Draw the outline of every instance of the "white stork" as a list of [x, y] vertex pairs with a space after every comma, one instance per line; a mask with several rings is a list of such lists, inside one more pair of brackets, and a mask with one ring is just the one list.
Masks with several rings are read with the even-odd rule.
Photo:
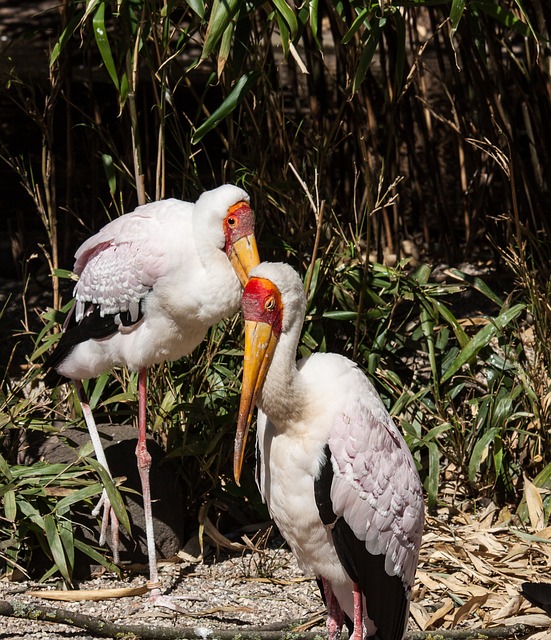
[[239, 483], [246, 438], [255, 403], [259, 407], [257, 430], [257, 483], [275, 523], [293, 551], [303, 571], [317, 576], [328, 611], [327, 627], [330, 640], [337, 638], [344, 622], [353, 629], [354, 640], [375, 636], [381, 640], [400, 640], [405, 633], [424, 520], [422, 487], [411, 453], [370, 381], [351, 360], [332, 353], [317, 353], [296, 363], [295, 358], [306, 308], [302, 282], [296, 272], [286, 264], [263, 263], [252, 270], [242, 298], [245, 327], [245, 347], [243, 385], [235, 444], [234, 475]]
[[[136, 453], [143, 494], [150, 579], [148, 585], [154, 600], [160, 593], [157, 568], [149, 483], [150, 456], [146, 446], [146, 367], [187, 355], [202, 341], [209, 327], [237, 311], [248, 271], [259, 262], [254, 232], [254, 218], [247, 193], [236, 186], [226, 185], [202, 194], [195, 204], [172, 199], [147, 204], [110, 222], [80, 246], [76, 253], [74, 272], [80, 276], [74, 290], [75, 304], [64, 326], [64, 332], [55, 350], [45, 363], [47, 383], [55, 385], [67, 378], [75, 382], [86, 422], [98, 460], [109, 471], [96, 426], [81, 382], [118, 366], [125, 366], [138, 373], [139, 431]], [[118, 523], [105, 492], [95, 512], [104, 507], [101, 541], [103, 545], [110, 516], [114, 558], [118, 562]]]

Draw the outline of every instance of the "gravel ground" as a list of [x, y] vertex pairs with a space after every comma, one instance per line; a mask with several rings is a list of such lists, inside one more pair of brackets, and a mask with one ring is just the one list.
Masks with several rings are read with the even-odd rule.
[[[325, 635], [325, 610], [314, 579], [304, 576], [279, 536], [272, 537], [264, 529], [251, 540], [242, 537], [247, 546], [219, 538], [234, 550], [217, 554], [206, 546], [204, 564], [188, 553], [181, 552], [178, 559], [161, 562], [159, 568], [165, 594], [176, 597], [177, 612], [151, 604], [148, 595], [72, 602], [47, 600], [28, 594], [33, 590], [46, 591], [61, 587], [53, 581], [45, 584], [0, 581], [0, 600], [16, 605], [32, 605], [57, 609], [127, 626], [145, 626], [156, 631], [147, 637], [159, 640], [159, 628], [201, 628], [206, 638], [210, 631], [236, 630], [241, 634], [259, 627], [306, 623], [303, 629]], [[551, 527], [532, 530], [518, 525], [507, 513], [490, 503], [474, 515], [456, 508], [440, 507], [438, 517], [427, 517], [409, 623], [410, 631], [460, 629], [483, 633], [485, 628], [525, 624], [523, 636], [535, 640], [551, 640], [549, 617], [526, 601], [520, 593], [523, 581], [548, 582], [551, 569]], [[0, 615], [0, 640], [89, 640], [98, 636], [77, 627]], [[143, 587], [146, 581], [142, 566], [142, 574], [128, 572], [121, 580], [106, 573], [74, 586], [90, 595], [106, 589]], [[187, 544], [186, 551], [192, 553], [198, 546]], [[207, 534], [214, 540], [217, 532]]]
[[[40, 585], [32, 582], [0, 583], [0, 599], [15, 603], [23, 603], [58, 608], [128, 625], [145, 625], [158, 627], [199, 626], [214, 629], [248, 628], [292, 621], [317, 620], [311, 630], [324, 632], [323, 606], [315, 580], [304, 577], [291, 553], [285, 549], [270, 549], [258, 554], [247, 553], [242, 556], [233, 556], [217, 562], [191, 564], [168, 562], [161, 564], [161, 577], [166, 593], [177, 597], [174, 603], [181, 610], [177, 612], [152, 605], [145, 595], [97, 601], [55, 602], [27, 595], [29, 590], [54, 588], [56, 584]], [[6, 617], [1, 617], [0, 639], [67, 640], [90, 640], [95, 636], [71, 626]], [[145, 583], [144, 575], [125, 580], [117, 580], [105, 575], [79, 584], [77, 588], [91, 592], [106, 588], [140, 587]], [[270, 571], [271, 578], [258, 577], [264, 571]]]

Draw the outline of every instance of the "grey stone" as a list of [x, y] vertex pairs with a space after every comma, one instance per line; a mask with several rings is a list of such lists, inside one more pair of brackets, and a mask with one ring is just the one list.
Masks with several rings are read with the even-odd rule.
[[[135, 452], [139, 430], [129, 425], [98, 425], [107, 460], [113, 477], [126, 477], [122, 485], [137, 492], [121, 492], [127, 508], [131, 524], [132, 538], [121, 528], [120, 534], [121, 562], [147, 563], [147, 551], [142, 493]], [[170, 461], [165, 460], [165, 451], [152, 437], [148, 435], [147, 446], [152, 459], [150, 478], [156, 547], [158, 557], [168, 558], [174, 555], [183, 547], [184, 535], [184, 495], [176, 466]], [[60, 436], [48, 436], [35, 450], [33, 456], [51, 463], [72, 462], [77, 458], [79, 448], [90, 440], [86, 429], [70, 427], [60, 431]], [[98, 543], [100, 531], [100, 516], [94, 518], [90, 512], [79, 511], [78, 518], [87, 538]], [[79, 574], [87, 574], [86, 567], [79, 566]]]

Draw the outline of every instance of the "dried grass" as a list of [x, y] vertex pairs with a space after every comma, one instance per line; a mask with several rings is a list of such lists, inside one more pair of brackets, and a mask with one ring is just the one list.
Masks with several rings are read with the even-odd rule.
[[427, 518], [411, 611], [412, 618], [421, 630], [440, 630], [466, 627], [472, 629], [521, 623], [535, 627], [548, 627], [551, 621], [548, 616], [525, 600], [520, 594], [520, 585], [526, 581], [539, 582], [548, 580], [551, 555], [551, 527], [539, 529], [519, 528], [512, 521], [507, 509], [500, 510], [491, 502], [485, 510], [475, 515], [449, 507], [440, 508], [437, 516]]

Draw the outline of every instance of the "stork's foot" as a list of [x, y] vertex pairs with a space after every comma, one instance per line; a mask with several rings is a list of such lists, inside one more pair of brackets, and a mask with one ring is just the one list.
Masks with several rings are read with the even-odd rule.
[[119, 521], [112, 507], [105, 488], [104, 487], [100, 500], [92, 512], [92, 515], [97, 516], [102, 511], [102, 522], [99, 542], [100, 546], [104, 546], [107, 539], [107, 535], [108, 529], [110, 529], [111, 539], [111, 546], [114, 564], [118, 564], [120, 559], [119, 552]]

